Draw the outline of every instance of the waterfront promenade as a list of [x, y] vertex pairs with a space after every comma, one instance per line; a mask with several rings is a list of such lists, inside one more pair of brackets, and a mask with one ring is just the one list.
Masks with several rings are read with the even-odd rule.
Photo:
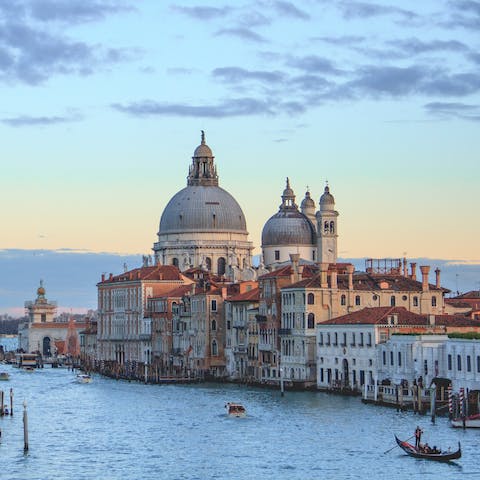
[[[357, 397], [341, 397], [315, 392], [286, 392], [282, 398], [279, 391], [224, 384], [150, 385], [95, 376], [91, 384], [75, 383], [75, 374], [65, 369], [44, 368], [32, 373], [22, 372], [10, 366], [1, 365], [13, 375], [11, 381], [0, 384], [3, 391], [13, 387], [15, 394], [15, 413], [13, 417], [0, 418], [2, 432], [0, 477], [11, 480], [153, 479], [157, 480], [186, 479], [264, 479], [287, 480], [377, 478], [381, 479], [428, 478], [456, 479], [462, 476], [480, 479], [480, 467], [477, 460], [478, 432], [451, 429], [446, 418], [438, 418], [434, 426], [428, 417], [365, 404]], [[442, 447], [456, 447], [458, 441], [462, 442], [463, 456], [456, 465], [445, 465], [411, 459], [395, 448], [387, 454], [382, 453], [394, 445], [394, 433], [404, 438], [411, 436], [417, 423], [425, 430], [425, 440]], [[246, 406], [249, 415], [244, 419], [226, 418], [224, 406], [227, 401], [238, 401]], [[25, 457], [23, 450], [22, 402], [25, 398], [28, 403], [30, 452]]]

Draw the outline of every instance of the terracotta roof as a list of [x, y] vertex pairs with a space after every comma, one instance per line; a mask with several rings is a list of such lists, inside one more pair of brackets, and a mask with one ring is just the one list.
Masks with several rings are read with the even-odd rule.
[[233, 302], [259, 301], [259, 290], [260, 289], [256, 288], [249, 291], [240, 294], [232, 295], [233, 296], [227, 298], [228, 301]]
[[[63, 329], [68, 329], [69, 325], [69, 322], [41, 322], [37, 323], [31, 323], [28, 328], [41, 329], [56, 329], [54, 328]], [[74, 325], [75, 329], [79, 330], [80, 329], [85, 329], [87, 325], [87, 323], [81, 322], [83, 323], [77, 322], [76, 322], [72, 325]]]
[[480, 299], [480, 290], [473, 290], [475, 291], [470, 291], [460, 295], [458, 295], [455, 297], [452, 298], [455, 299]]
[[[378, 291], [387, 290], [397, 292], [422, 292], [422, 282], [417, 281], [410, 278], [399, 275], [373, 275], [363, 272], [355, 272], [353, 275], [353, 289], [356, 291]], [[310, 278], [304, 279], [285, 288], [321, 288], [320, 274], [317, 274]], [[337, 277], [337, 288], [340, 290], [348, 290], [348, 274], [339, 274]], [[433, 291], [444, 292], [449, 291], [442, 288], [438, 288], [434, 285], [429, 284], [429, 289]], [[329, 288], [331, 284], [330, 275], [328, 279]]]
[[[291, 265], [286, 265], [266, 274], [261, 276], [260, 279], [272, 278], [283, 277], [288, 277], [293, 274], [293, 270]], [[303, 267], [302, 278], [310, 277], [318, 271], [318, 267], [316, 265], [312, 265], [306, 264], [308, 265], [302, 265]]]
[[[420, 315], [409, 311], [403, 307], [374, 307], [367, 308], [323, 322], [316, 325], [336, 325], [389, 324], [389, 317], [393, 315], [397, 316], [397, 325], [403, 325], [410, 326], [415, 325], [426, 326], [430, 326], [430, 315]], [[458, 327], [480, 327], [480, 321], [475, 321], [461, 315], [435, 315], [435, 325]]]
[[158, 295], [154, 297], [150, 297], [148, 300], [152, 300], [162, 298], [180, 298], [192, 291], [192, 284], [187, 284], [189, 285], [181, 285], [174, 288], [165, 292], [161, 295]]
[[129, 281], [136, 281], [140, 280], [145, 281], [181, 281], [183, 277], [177, 267], [170, 265], [155, 265], [157, 266], [152, 266], [136, 268], [112, 277], [110, 278], [106, 278], [98, 284], [104, 284]]

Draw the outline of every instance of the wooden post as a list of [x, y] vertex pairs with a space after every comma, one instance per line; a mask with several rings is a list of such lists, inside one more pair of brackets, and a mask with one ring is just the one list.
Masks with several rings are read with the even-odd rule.
[[280, 383], [281, 395], [283, 398], [284, 394], [284, 387], [283, 374], [283, 370], [284, 369], [280, 368]]
[[418, 386], [417, 391], [418, 396], [417, 401], [418, 412], [421, 413], [422, 413], [422, 407], [423, 409], [422, 402], [422, 387]]
[[400, 410], [399, 392], [399, 385], [395, 385], [396, 404], [396, 411], [399, 412]]
[[24, 410], [23, 414], [24, 434], [24, 453], [28, 452], [29, 448], [28, 439], [28, 418], [27, 411], [26, 407], [27, 407], [26, 401], [23, 402]]
[[147, 371], [148, 367], [147, 368], [147, 363], [145, 363], [144, 366], [144, 383], [147, 384], [148, 379], [148, 375]]
[[0, 390], [0, 416], [4, 416], [4, 394], [3, 390]]
[[412, 387], [412, 403], [414, 414], [417, 410], [417, 390], [418, 388], [416, 384], [415, 383]]
[[368, 398], [368, 386], [366, 382], [364, 384], [364, 399], [367, 400]]
[[430, 399], [431, 419], [432, 423], [435, 424], [436, 406], [436, 385], [434, 384], [433, 383], [430, 389]]
[[13, 388], [10, 388], [10, 416], [13, 416], [13, 396], [14, 396], [13, 392]]
[[399, 394], [400, 410], [403, 411], [403, 393], [404, 389], [402, 383], [399, 388]]

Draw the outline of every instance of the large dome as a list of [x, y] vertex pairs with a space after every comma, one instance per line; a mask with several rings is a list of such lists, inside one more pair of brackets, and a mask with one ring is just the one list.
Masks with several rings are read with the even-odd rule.
[[225, 231], [246, 233], [246, 222], [242, 209], [234, 198], [225, 190], [217, 186], [189, 185], [174, 195], [165, 208], [161, 217], [160, 223], [159, 234], [188, 232]]
[[287, 245], [312, 245], [316, 243], [316, 235], [314, 226], [307, 217], [298, 211], [291, 210], [289, 211], [280, 211], [269, 219], [264, 226], [262, 233], [262, 247], [268, 246]]

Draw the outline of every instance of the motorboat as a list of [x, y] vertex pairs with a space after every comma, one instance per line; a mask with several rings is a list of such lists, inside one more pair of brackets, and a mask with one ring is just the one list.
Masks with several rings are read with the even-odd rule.
[[451, 422], [452, 427], [457, 428], [480, 428], [480, 414], [474, 414], [476, 415], [472, 415], [463, 417], [453, 418]]
[[10, 376], [8, 372], [0, 372], [0, 381], [8, 381], [10, 378]]
[[245, 417], [246, 415], [246, 410], [244, 406], [240, 404], [231, 402], [229, 402], [224, 406], [226, 407], [228, 416], [237, 417]]
[[91, 383], [92, 381], [92, 377], [88, 374], [77, 374], [76, 377], [78, 383]]

